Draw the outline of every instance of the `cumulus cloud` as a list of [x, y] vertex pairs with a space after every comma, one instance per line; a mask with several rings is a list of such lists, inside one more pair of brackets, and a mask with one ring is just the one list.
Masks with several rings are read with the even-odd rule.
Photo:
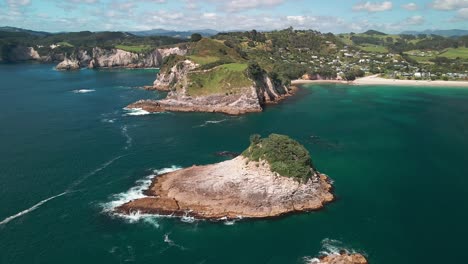
[[468, 0], [436, 0], [432, 2], [431, 7], [438, 10], [453, 10], [457, 9], [466, 8], [468, 7]]
[[375, 12], [379, 12], [391, 10], [393, 8], [393, 4], [391, 1], [377, 2], [372, 2], [369, 1], [365, 2], [361, 2], [354, 5], [353, 8], [354, 11], [360, 11]]
[[418, 10], [419, 8], [417, 4], [412, 2], [410, 3], [406, 4], [405, 3], [402, 7], [407, 10], [412, 11]]

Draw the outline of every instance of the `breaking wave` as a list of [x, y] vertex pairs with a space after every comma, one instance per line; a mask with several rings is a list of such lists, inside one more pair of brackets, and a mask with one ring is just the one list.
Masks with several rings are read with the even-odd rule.
[[[114, 211], [116, 207], [118, 207], [126, 203], [136, 199], [140, 199], [146, 197], [144, 193], [145, 190], [148, 189], [151, 184], [153, 178], [159, 175], [181, 169], [181, 167], [175, 166], [169, 167], [158, 170], [154, 170], [152, 174], [148, 176], [143, 179], [136, 181], [136, 186], [132, 187], [128, 191], [113, 195], [112, 198], [113, 200], [107, 203], [102, 204], [103, 211], [112, 215], [122, 218], [126, 220], [130, 223], [134, 223], [142, 220], [157, 227], [157, 223], [154, 220], [157, 216], [148, 214], [143, 214], [139, 212], [135, 212], [129, 215], [119, 214]], [[153, 220], [147, 220], [152, 218]]]
[[[342, 242], [338, 240], [327, 238], [326, 238], [322, 240], [321, 245], [322, 243], [322, 248], [318, 255], [325, 256], [333, 255], [337, 255], [344, 251], [350, 254], [355, 254], [358, 252], [357, 251], [347, 246]], [[304, 262], [308, 264], [315, 264], [320, 263], [320, 259], [316, 257], [304, 257]]]
[[44, 204], [54, 199], [64, 195], [68, 193], [67, 191], [62, 193], [48, 198], [43, 200], [29, 208], [18, 213], [14, 215], [10, 216], [6, 218], [0, 222], [0, 225], [4, 225], [11, 221], [15, 219], [31, 212], [35, 210]]
[[142, 109], [143, 108], [124, 108], [124, 109], [127, 113], [126, 112], [125, 116], [138, 116], [147, 115], [151, 114], [151, 113], [147, 111]]
[[74, 93], [81, 93], [79, 94], [88, 93], [94, 92], [97, 90], [91, 89], [79, 89], [71, 91]]

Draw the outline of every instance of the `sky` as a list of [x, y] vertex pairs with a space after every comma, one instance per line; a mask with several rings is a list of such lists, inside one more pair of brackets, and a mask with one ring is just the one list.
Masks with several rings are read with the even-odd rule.
[[388, 33], [398, 33], [408, 30], [443, 29], [468, 29], [468, 0], [404, 0], [382, 1], [340, 0], [0, 0], [0, 26], [11, 26], [50, 32], [73, 31], [102, 31], [106, 30], [119, 31], [135, 31], [162, 28], [172, 30], [215, 29], [219, 31], [238, 30], [269, 30], [286, 28], [291, 26], [297, 29], [312, 29], [324, 32], [340, 33], [345, 32], [363, 32], [369, 29], [379, 30]]

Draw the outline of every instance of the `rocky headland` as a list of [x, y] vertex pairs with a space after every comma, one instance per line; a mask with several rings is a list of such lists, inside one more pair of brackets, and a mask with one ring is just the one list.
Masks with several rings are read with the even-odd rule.
[[[160, 100], [140, 100], [126, 107], [130, 109], [135, 108], [151, 112], [177, 111], [182, 112], [216, 112], [236, 115], [254, 112], [261, 112], [266, 104], [277, 102], [292, 94], [292, 89], [279, 81], [272, 78], [265, 71], [259, 70], [253, 76], [246, 60], [239, 55], [235, 50], [213, 40], [204, 39], [197, 43], [193, 44], [187, 52], [187, 56], [181, 56], [173, 55], [166, 60], [153, 84], [153, 90], [168, 91], [167, 98]], [[206, 60], [215, 60], [207, 64]]]
[[[259, 137], [253, 138], [251, 145], [242, 155], [230, 160], [210, 165], [194, 166], [165, 174], [155, 177], [149, 189], [145, 191], [147, 197], [131, 201], [117, 208], [116, 211], [126, 214], [138, 213], [181, 216], [191, 216], [196, 218], [218, 220], [223, 219], [260, 218], [275, 217], [290, 213], [317, 210], [333, 200], [332, 188], [327, 176], [318, 172], [312, 165], [308, 152], [300, 144], [285, 136], [272, 134], [268, 138], [260, 139]], [[274, 148], [289, 154], [285, 156], [270, 149]], [[290, 174], [284, 173], [291, 170]]]

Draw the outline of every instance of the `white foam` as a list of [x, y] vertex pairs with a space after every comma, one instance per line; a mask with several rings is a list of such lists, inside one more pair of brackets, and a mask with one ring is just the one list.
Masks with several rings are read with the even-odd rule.
[[166, 233], [164, 236], [164, 242], [168, 244], [169, 246], [176, 247], [180, 248], [181, 250], [185, 250], [186, 248], [182, 246], [177, 244], [172, 240], [169, 237], [170, 233]]
[[195, 127], [204, 127], [211, 124], [216, 124], [224, 122], [229, 120], [227, 119], [223, 119], [221, 120], [213, 120], [205, 121], [204, 124], [203, 124]]
[[71, 92], [76, 93], [89, 93], [97, 91], [93, 89], [77, 89], [79, 90], [74, 90]]
[[105, 118], [101, 120], [102, 122], [107, 123], [115, 123], [116, 119], [105, 119]]
[[129, 149], [132, 145], [133, 140], [128, 133], [127, 125], [125, 125], [121, 128], [121, 132], [123, 136], [127, 139], [126, 142], [126, 146], [124, 148], [125, 150]]
[[151, 114], [151, 113], [147, 111], [142, 109], [143, 108], [124, 108], [125, 112], [126, 111], [128, 112], [124, 115], [127, 116], [138, 116], [147, 115]]
[[117, 194], [112, 196], [113, 200], [107, 203], [103, 204], [103, 211], [112, 215], [122, 218], [126, 220], [130, 223], [134, 223], [146, 218], [154, 218], [158, 216], [147, 214], [143, 214], [139, 212], [133, 212], [129, 215], [123, 214], [119, 214], [115, 212], [115, 208], [133, 200], [140, 199], [146, 197], [144, 193], [145, 190], [148, 189], [151, 184], [153, 178], [159, 175], [181, 169], [180, 167], [176, 166], [171, 166], [171, 167], [158, 170], [154, 170], [154, 173], [140, 180], [136, 181], [136, 186], [132, 187], [128, 191]]
[[2, 221], [1, 220], [0, 225], [4, 225], [11, 221], [15, 219], [31, 212], [35, 210], [41, 206], [49, 201], [64, 195], [68, 193], [69, 192], [63, 192], [63, 193], [53, 196], [43, 200], [29, 208], [18, 213], [14, 215], [10, 216], [6, 218]]
[[[319, 255], [325, 256], [336, 255], [340, 255], [341, 252], [344, 251], [350, 254], [356, 254], [357, 251], [347, 246], [342, 242], [338, 240], [327, 238], [326, 238], [322, 240], [321, 245], [322, 243], [322, 248], [320, 252], [319, 251]], [[304, 257], [304, 263], [309, 264], [314, 264], [321, 263], [319, 259], [315, 257]]]

